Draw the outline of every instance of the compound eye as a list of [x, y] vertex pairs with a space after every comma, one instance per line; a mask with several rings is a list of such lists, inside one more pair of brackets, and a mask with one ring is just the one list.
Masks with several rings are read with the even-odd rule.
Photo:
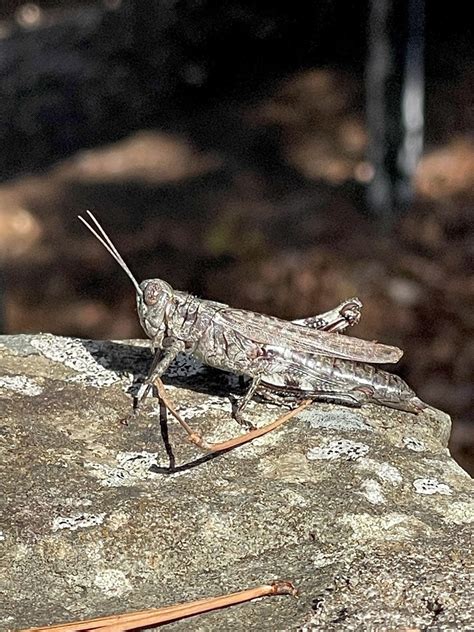
[[151, 306], [156, 304], [159, 298], [161, 292], [157, 284], [152, 283], [148, 283], [144, 291], [144, 301], [147, 306]]

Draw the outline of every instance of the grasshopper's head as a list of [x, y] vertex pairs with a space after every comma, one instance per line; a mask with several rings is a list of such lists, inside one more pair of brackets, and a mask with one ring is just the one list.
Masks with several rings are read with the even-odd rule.
[[167, 307], [172, 303], [173, 293], [172, 287], [167, 283], [159, 279], [148, 279], [139, 284], [140, 294], [137, 290], [137, 309], [141, 324], [147, 335], [151, 338], [155, 338], [162, 328], [164, 333], [163, 326]]

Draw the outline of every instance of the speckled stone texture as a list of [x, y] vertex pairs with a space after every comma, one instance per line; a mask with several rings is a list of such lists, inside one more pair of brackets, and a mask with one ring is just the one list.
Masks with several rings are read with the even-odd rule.
[[[353, 409], [323, 404], [314, 405], [282, 428], [243, 447], [215, 456], [204, 455], [183, 439], [183, 433], [171, 417], [166, 424], [156, 400], [150, 399], [139, 418], [127, 427], [118, 422], [130, 410], [132, 393], [143, 377], [152, 355], [142, 342], [98, 342], [40, 335], [0, 337], [1, 501], [2, 505], [0, 629], [15, 629], [158, 606], [248, 588], [278, 578], [291, 580], [299, 589], [301, 598], [274, 597], [173, 623], [169, 630], [394, 630], [406, 628], [472, 630], [474, 620], [473, 481], [450, 457], [446, 447], [450, 428], [449, 418], [440, 412], [413, 415], [374, 406]], [[231, 418], [229, 393], [238, 394], [238, 379], [182, 358], [170, 369], [166, 381], [169, 395], [187, 420], [213, 442], [242, 432]], [[276, 406], [254, 403], [247, 416], [260, 426], [283, 412]]]

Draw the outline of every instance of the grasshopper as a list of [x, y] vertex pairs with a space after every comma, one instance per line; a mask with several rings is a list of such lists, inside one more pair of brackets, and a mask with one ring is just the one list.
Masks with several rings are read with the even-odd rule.
[[[162, 279], [148, 279], [139, 283], [100, 224], [91, 212], [87, 211], [91, 224], [83, 218], [78, 217], [108, 251], [128, 276], [135, 287], [138, 314], [142, 328], [151, 340], [154, 356], [148, 376], [138, 392], [134, 410], [138, 408], [155, 385], [161, 399], [189, 434], [191, 439], [201, 447], [210, 447], [180, 417], [166, 397], [161, 377], [179, 353], [190, 354], [207, 365], [250, 378], [251, 384], [233, 412], [234, 419], [246, 424], [243, 412], [254, 395], [280, 403], [304, 401], [301, 408], [316, 399], [358, 407], [368, 402], [416, 413], [428, 407], [400, 377], [377, 368], [371, 364], [398, 362], [403, 352], [398, 348], [339, 334], [345, 329], [358, 322], [362, 305], [356, 297], [323, 314], [291, 322], [249, 311], [234, 309], [225, 304], [198, 298], [186, 292], [176, 291]], [[246, 434], [254, 436], [262, 428]]]

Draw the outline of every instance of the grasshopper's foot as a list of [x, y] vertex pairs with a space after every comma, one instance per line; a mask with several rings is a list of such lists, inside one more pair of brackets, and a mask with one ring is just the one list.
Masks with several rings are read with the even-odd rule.
[[256, 429], [256, 426], [242, 415], [239, 411], [237, 411], [233, 414], [233, 418], [244, 428], [250, 431]]
[[253, 430], [257, 427], [253, 423], [247, 420], [243, 415], [242, 411], [243, 409], [240, 403], [234, 399], [232, 399], [232, 418], [244, 428], [248, 430]]
[[153, 389], [153, 382], [145, 381], [140, 387], [136, 395], [133, 400], [133, 408], [131, 412], [125, 417], [119, 419], [119, 424], [127, 426], [139, 415], [143, 403]]

